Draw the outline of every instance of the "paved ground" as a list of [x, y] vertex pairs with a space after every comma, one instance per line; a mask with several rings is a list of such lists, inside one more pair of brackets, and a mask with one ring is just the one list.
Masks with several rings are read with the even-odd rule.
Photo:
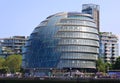
[[25, 82], [30, 83], [120, 83], [120, 79], [109, 79], [111, 78], [107, 79], [70, 79], [66, 80], [58, 79], [43, 79], [39, 78], [31, 79], [27, 79], [23, 78], [25, 79], [20, 78], [22, 79], [14, 78], [2, 78], [4, 79], [0, 79], [0, 83], [18, 83], [16, 82], [23, 83], [21, 82], [27, 83]]

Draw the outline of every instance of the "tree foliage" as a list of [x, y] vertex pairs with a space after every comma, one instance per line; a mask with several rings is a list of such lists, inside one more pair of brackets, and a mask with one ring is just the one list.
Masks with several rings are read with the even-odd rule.
[[10, 72], [14, 73], [15, 72], [20, 71], [20, 69], [22, 61], [22, 56], [20, 55], [11, 55], [7, 57], [6, 60], [6, 66], [9, 68]]
[[22, 60], [22, 56], [20, 55], [14, 55], [16, 54], [8, 56], [5, 60], [5, 66], [7, 70], [7, 72], [12, 72], [13, 73], [19, 71], [20, 71]]
[[101, 72], [105, 72], [106, 70], [105, 64], [104, 63], [101, 58], [98, 58], [96, 65], [98, 71]]
[[120, 58], [119, 56], [116, 60], [114, 66], [113, 64], [113, 69], [120, 69]]
[[4, 66], [5, 68], [5, 59], [1, 57], [0, 58], [0, 68], [1, 70]]

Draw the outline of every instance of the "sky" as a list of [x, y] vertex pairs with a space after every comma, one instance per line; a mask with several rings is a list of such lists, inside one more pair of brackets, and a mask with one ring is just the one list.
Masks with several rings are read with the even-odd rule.
[[96, 4], [100, 6], [100, 31], [105, 32], [112, 32], [112, 33], [117, 35], [120, 36], [119, 30], [120, 26], [120, 4], [120, 0], [0, 0], [0, 38], [4, 38], [13, 36], [17, 35], [22, 36], [29, 36], [37, 25], [42, 21], [46, 19], [46, 17], [47, 17], [53, 14], [60, 12], [81, 12], [82, 8], [82, 4], [90, 4], [88, 3]]

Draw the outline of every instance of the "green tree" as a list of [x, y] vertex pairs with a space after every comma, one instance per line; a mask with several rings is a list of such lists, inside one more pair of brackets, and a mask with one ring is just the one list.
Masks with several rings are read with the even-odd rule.
[[113, 64], [113, 69], [120, 69], [120, 57], [118, 57], [115, 62], [115, 64]]
[[106, 73], [108, 70], [112, 70], [113, 68], [113, 64], [108, 62], [105, 63]]
[[99, 57], [96, 63], [96, 67], [99, 72], [105, 72], [106, 70], [105, 64], [104, 63], [102, 59], [100, 58]]
[[5, 59], [1, 57], [0, 58], [0, 69], [3, 69], [5, 66]]
[[0, 57], [0, 73], [4, 74], [7, 73], [8, 69], [8, 67], [6, 67], [6, 63], [5, 65], [6, 61], [5, 58]]
[[22, 56], [21, 55], [17, 55], [13, 54], [15, 55], [11, 55], [6, 58], [6, 65], [11, 73], [19, 72], [21, 67], [22, 60]]
[[0, 58], [0, 73], [4, 74], [3, 73], [5, 74], [7, 71], [7, 69], [5, 63], [5, 59], [1, 57]]

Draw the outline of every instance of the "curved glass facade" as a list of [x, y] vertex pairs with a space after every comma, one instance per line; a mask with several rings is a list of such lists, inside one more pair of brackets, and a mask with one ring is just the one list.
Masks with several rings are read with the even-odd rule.
[[48, 17], [43, 21], [35, 28], [31, 34], [29, 39], [26, 44], [23, 56], [23, 67], [28, 68], [96, 68], [96, 63], [95, 63], [97, 59], [99, 51], [99, 43], [98, 30], [94, 21], [92, 17], [88, 14], [82, 14], [77, 12], [70, 12], [66, 13], [62, 12], [64, 13], [59, 13], [52, 15]]

